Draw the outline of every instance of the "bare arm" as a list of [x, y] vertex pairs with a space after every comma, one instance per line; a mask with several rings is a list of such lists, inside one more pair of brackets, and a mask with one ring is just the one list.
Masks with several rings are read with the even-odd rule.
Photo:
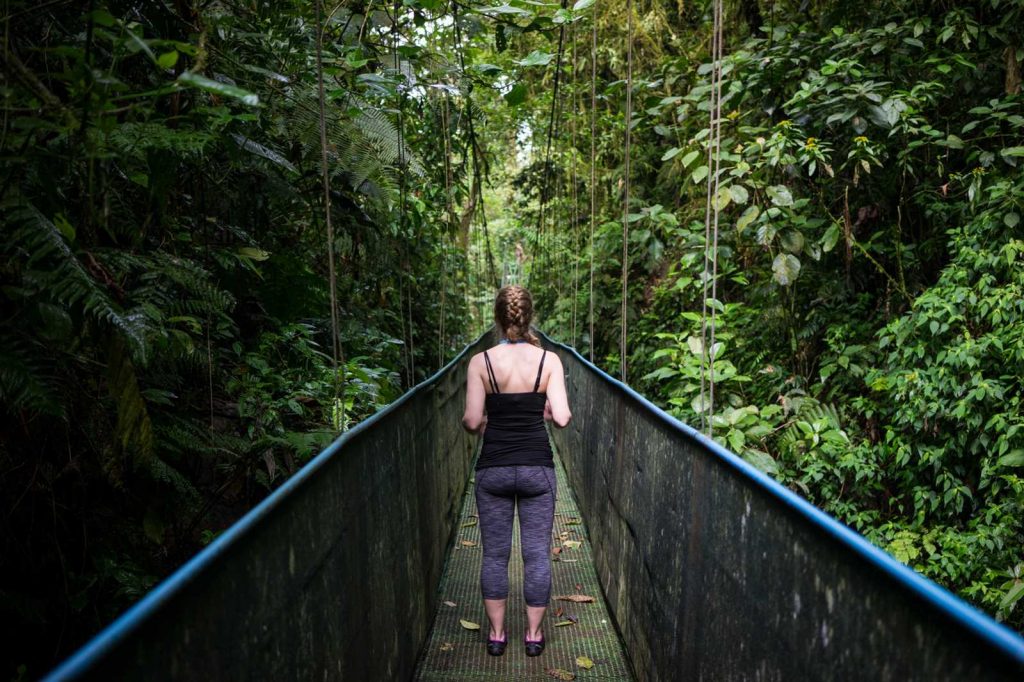
[[486, 417], [484, 413], [485, 391], [482, 375], [482, 368], [483, 360], [482, 355], [478, 354], [471, 359], [467, 370], [466, 405], [462, 422], [465, 429], [472, 433], [482, 433], [486, 425]]
[[550, 412], [550, 418], [558, 428], [563, 428], [568, 425], [572, 417], [568, 403], [563, 366], [559, 357], [551, 352], [552, 357], [551, 361], [552, 365], [546, 392], [548, 400], [545, 409], [545, 417]]

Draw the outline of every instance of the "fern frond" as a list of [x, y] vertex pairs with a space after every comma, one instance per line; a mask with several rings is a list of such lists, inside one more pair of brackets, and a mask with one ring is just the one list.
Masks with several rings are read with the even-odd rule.
[[82, 264], [66, 242], [59, 229], [34, 206], [22, 201], [7, 207], [9, 224], [14, 227], [10, 242], [1, 247], [12, 256], [19, 252], [27, 257], [22, 266], [22, 281], [36, 290], [39, 294], [68, 308], [79, 306], [87, 316], [118, 331], [138, 360], [145, 363], [147, 347], [145, 340], [145, 318], [140, 310], [122, 311]]

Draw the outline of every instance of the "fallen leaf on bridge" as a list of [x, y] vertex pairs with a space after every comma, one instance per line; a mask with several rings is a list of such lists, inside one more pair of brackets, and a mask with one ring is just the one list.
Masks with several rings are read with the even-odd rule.
[[476, 519], [471, 519], [461, 524], [461, 528], [464, 528], [476, 526], [478, 522], [477, 521]]
[[574, 549], [579, 547], [583, 544], [581, 541], [573, 540], [566, 540], [562, 543], [565, 548]]
[[556, 623], [555, 624], [556, 627], [563, 627], [573, 625], [578, 621], [571, 619], [567, 619]]
[[570, 601], [576, 603], [591, 603], [595, 601], [595, 598], [587, 595], [579, 594], [573, 594], [571, 595], [556, 596], [554, 599], [564, 601]]
[[466, 547], [473, 547], [477, 545], [477, 543], [473, 541], [463, 539], [462, 541], [461, 539], [461, 544]]
[[454, 607], [457, 605], [456, 602], [451, 601], [446, 599], [443, 603], [443, 604], [450, 607]]
[[440, 651], [445, 652], [454, 650], [454, 644], [450, 642], [444, 642], [440, 647]]
[[480, 630], [480, 625], [476, 623], [466, 620], [460, 618], [460, 623], [462, 627], [468, 630]]
[[593, 668], [595, 664], [593, 660], [586, 656], [580, 656], [576, 658], [576, 662], [578, 666], [585, 669], [589, 669]]
[[545, 672], [550, 676], [558, 680], [571, 681], [575, 679], [575, 674], [566, 670], [558, 668], [548, 668]]

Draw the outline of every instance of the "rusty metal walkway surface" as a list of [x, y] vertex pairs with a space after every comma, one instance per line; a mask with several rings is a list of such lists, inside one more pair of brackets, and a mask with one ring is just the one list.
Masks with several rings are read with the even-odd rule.
[[[488, 625], [480, 592], [481, 545], [472, 480], [464, 495], [461, 518], [446, 564], [439, 592], [440, 606], [414, 678], [426, 682], [466, 680], [533, 680], [570, 679], [565, 672], [580, 680], [632, 680], [624, 650], [602, 597], [587, 532], [561, 462], [556, 454], [557, 496], [552, 548], [557, 554], [552, 557], [552, 600], [542, 628], [548, 645], [541, 656], [530, 658], [525, 655], [522, 639], [526, 624], [522, 594], [523, 566], [519, 548], [518, 521], [513, 530], [513, 546], [509, 569], [510, 589], [505, 626], [510, 643], [503, 657], [491, 657], [485, 651]], [[556, 597], [575, 595], [594, 597], [591, 603], [560, 600]], [[465, 629], [460, 620], [479, 625], [479, 630]]]

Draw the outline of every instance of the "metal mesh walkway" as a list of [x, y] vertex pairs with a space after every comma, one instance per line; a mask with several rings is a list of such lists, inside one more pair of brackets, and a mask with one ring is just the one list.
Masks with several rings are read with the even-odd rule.
[[[624, 651], [602, 598], [592, 561], [589, 540], [561, 462], [556, 453], [556, 470], [558, 485], [552, 548], [560, 548], [552, 563], [553, 594], [543, 627], [547, 645], [543, 655], [533, 658], [525, 656], [522, 640], [526, 625], [522, 589], [522, 561], [520, 553], [518, 523], [514, 526], [512, 556], [509, 567], [510, 587], [506, 622], [509, 644], [503, 657], [491, 657], [486, 653], [485, 644], [489, 628], [480, 593], [480, 568], [482, 556], [473, 485], [467, 487], [457, 537], [447, 561], [440, 589], [441, 604], [415, 675], [415, 680], [552, 680], [559, 670], [575, 675], [575, 679], [632, 680]], [[592, 604], [557, 600], [556, 596], [582, 595], [594, 597]], [[468, 630], [461, 625], [460, 620], [480, 624], [480, 630]], [[585, 656], [581, 666], [576, 660]]]

